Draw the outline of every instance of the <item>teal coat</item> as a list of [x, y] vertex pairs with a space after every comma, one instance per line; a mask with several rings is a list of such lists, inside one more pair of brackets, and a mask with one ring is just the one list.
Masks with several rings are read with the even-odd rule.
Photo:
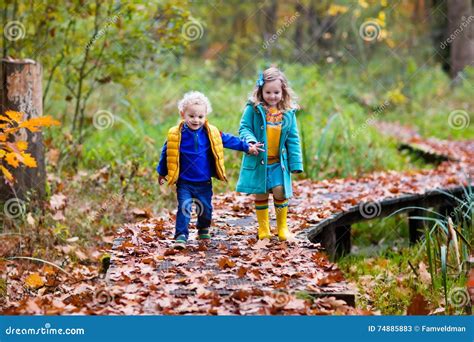
[[[264, 194], [270, 190], [266, 188], [267, 144], [265, 111], [262, 105], [255, 106], [251, 103], [248, 103], [243, 113], [240, 124], [239, 132], [240, 138], [248, 142], [260, 142], [264, 143], [265, 152], [260, 152], [258, 156], [248, 154], [244, 154], [237, 186], [235, 191], [252, 194]], [[298, 173], [303, 171], [301, 147], [295, 114], [296, 110], [292, 109], [285, 112], [283, 116], [283, 121], [280, 139], [280, 162], [283, 172], [285, 197], [289, 199], [292, 195], [291, 173]]]

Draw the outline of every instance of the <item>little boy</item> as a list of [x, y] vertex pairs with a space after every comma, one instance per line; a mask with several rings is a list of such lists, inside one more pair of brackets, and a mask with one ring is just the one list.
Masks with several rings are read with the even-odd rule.
[[185, 94], [183, 98], [178, 104], [179, 112], [183, 120], [178, 125], [173, 127], [168, 131], [167, 140], [163, 146], [160, 160], [157, 169], [159, 176], [159, 184], [163, 185], [167, 179], [169, 185], [177, 184], [177, 192], [178, 208], [176, 217], [175, 240], [174, 249], [184, 249], [189, 235], [188, 227], [191, 216], [191, 210], [193, 202], [197, 202], [197, 218], [198, 238], [204, 240], [211, 239], [209, 230], [212, 218], [212, 185], [211, 176], [223, 181], [227, 181], [225, 173], [223, 147], [256, 155], [261, 151], [261, 143], [250, 144], [230, 134], [220, 132], [216, 127], [208, 123], [207, 116], [212, 110], [211, 105], [207, 97], [199, 92], [193, 91]]

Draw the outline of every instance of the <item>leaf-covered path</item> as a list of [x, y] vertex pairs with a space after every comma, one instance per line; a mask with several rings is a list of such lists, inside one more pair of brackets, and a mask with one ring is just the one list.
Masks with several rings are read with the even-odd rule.
[[[447, 161], [441, 163], [435, 169], [400, 172], [377, 172], [358, 179], [335, 179], [316, 182], [309, 180], [295, 182], [295, 196], [290, 202], [289, 225], [296, 236], [292, 241], [286, 242], [256, 240], [256, 222], [254, 218], [252, 197], [231, 192], [214, 197], [214, 210], [213, 238], [210, 245], [199, 245], [193, 237], [190, 247], [185, 252], [176, 252], [171, 249], [174, 217], [170, 214], [165, 218], [151, 218], [138, 224], [125, 226], [116, 240], [109, 277], [110, 284], [115, 287], [120, 285], [125, 302], [107, 307], [106, 313], [120, 313], [137, 314], [143, 313], [156, 314], [322, 314], [336, 313], [345, 314], [364, 313], [349, 306], [343, 301], [326, 294], [352, 292], [355, 288], [345, 281], [337, 266], [329, 261], [319, 245], [307, 242], [306, 233], [311, 226], [329, 217], [365, 202], [375, 202], [407, 194], [420, 194], [437, 189], [446, 189], [466, 183], [473, 170], [474, 141], [443, 141], [435, 139], [423, 139], [413, 130], [393, 124], [381, 123], [378, 128], [394, 135], [404, 143], [413, 145], [427, 153], [447, 157]], [[311, 302], [304, 299], [310, 294], [319, 294], [319, 298]]]

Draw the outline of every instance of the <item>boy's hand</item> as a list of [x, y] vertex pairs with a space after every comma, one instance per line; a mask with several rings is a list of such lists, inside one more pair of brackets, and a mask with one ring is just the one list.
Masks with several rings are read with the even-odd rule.
[[165, 183], [167, 180], [165, 176], [163, 176], [159, 175], [158, 181], [159, 179], [159, 184], [161, 185], [165, 184]]
[[258, 155], [260, 151], [261, 152], [264, 152], [265, 150], [259, 147], [265, 146], [264, 145], [264, 144], [260, 142], [256, 142], [258, 143], [249, 143], [249, 148], [248, 153], [254, 155]]

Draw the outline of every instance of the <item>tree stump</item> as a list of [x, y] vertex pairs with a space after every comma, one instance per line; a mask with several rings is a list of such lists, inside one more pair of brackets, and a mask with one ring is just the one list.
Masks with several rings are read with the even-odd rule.
[[[1, 59], [0, 78], [0, 110], [2, 114], [9, 110], [17, 111], [24, 113], [24, 119], [42, 116], [43, 112], [42, 95], [42, 68], [40, 64], [32, 60], [27, 59], [17, 60], [9, 58]], [[31, 154], [36, 160], [37, 164], [37, 168], [28, 168], [24, 166], [20, 166], [16, 168], [9, 168], [16, 180], [12, 188], [3, 181], [0, 181], [0, 203], [15, 197], [22, 199], [28, 198], [33, 199], [39, 199], [44, 197], [45, 193], [45, 167], [43, 137], [41, 132], [32, 133], [23, 129], [14, 139], [20, 139], [28, 142], [28, 147], [27, 152]]]

